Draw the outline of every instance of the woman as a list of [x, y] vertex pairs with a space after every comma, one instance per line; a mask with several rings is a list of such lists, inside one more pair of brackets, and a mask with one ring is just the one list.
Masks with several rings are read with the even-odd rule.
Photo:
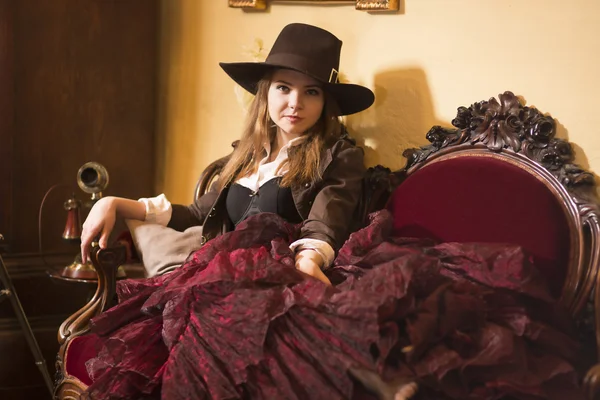
[[[98, 235], [103, 248], [117, 216], [166, 224], [179, 230], [201, 224], [206, 242], [180, 269], [148, 280], [119, 282], [120, 304], [91, 321], [99, 344], [98, 355], [86, 364], [93, 381], [87, 392], [92, 398], [235, 399], [332, 399], [367, 396], [353, 378], [383, 398], [403, 400], [416, 394], [415, 380], [423, 381], [421, 392], [430, 399], [496, 399], [508, 394], [517, 398], [548, 398], [565, 394], [554, 387], [559, 384], [574, 400], [578, 395], [571, 361], [575, 349], [536, 273], [526, 262], [507, 268], [506, 260], [525, 259], [515, 247], [484, 245], [476, 247], [482, 261], [473, 262], [474, 249], [458, 245], [441, 245], [391, 237], [390, 215], [385, 210], [371, 216], [370, 226], [346, 237], [360, 196], [364, 168], [362, 151], [344, 137], [337, 117], [367, 109], [375, 97], [368, 88], [337, 82], [341, 42], [328, 31], [300, 23], [284, 27], [265, 62], [220, 64], [228, 75], [255, 96], [242, 139], [211, 191], [190, 206], [171, 205], [164, 196], [137, 201], [115, 198], [101, 199], [92, 209], [82, 232], [82, 258], [87, 259], [91, 240]], [[517, 317], [530, 317], [531, 310], [552, 319], [534, 333], [520, 332], [512, 321]], [[497, 265], [493, 282], [480, 282], [477, 268]], [[533, 290], [526, 294], [513, 289], [518, 276]]]
[[[296, 251], [296, 265], [298, 269], [323, 281], [328, 282], [323, 272], [333, 261], [335, 251], [344, 241], [348, 234], [348, 224], [358, 202], [365, 170], [362, 150], [343, 137], [338, 116], [352, 114], [368, 108], [374, 102], [374, 94], [366, 87], [339, 83], [337, 79], [342, 42], [327, 31], [309, 25], [292, 24], [284, 27], [265, 63], [221, 63], [221, 67], [238, 83], [256, 96], [250, 110], [242, 138], [221, 176], [210, 192], [189, 207], [170, 204], [163, 196], [139, 201], [110, 197], [100, 200], [92, 209], [83, 227], [81, 246], [83, 259], [88, 259], [91, 240], [100, 233], [99, 247], [105, 248], [117, 214], [123, 218], [161, 223], [181, 231], [193, 225], [202, 225], [206, 241], [226, 231], [247, 217], [262, 211], [277, 212], [289, 222], [303, 222], [301, 238], [290, 246]], [[263, 192], [269, 197], [257, 196]]]
[[323, 272], [332, 264], [335, 252], [348, 236], [349, 225], [358, 202], [365, 170], [362, 151], [343, 135], [338, 117], [362, 111], [374, 102], [374, 93], [365, 87], [338, 83], [339, 60], [342, 43], [331, 33], [310, 25], [292, 24], [283, 28], [265, 63], [220, 63], [222, 67], [231, 78], [255, 95], [241, 140], [212, 190], [189, 207], [170, 204], [164, 196], [136, 201], [108, 196], [95, 204], [84, 224], [81, 245], [83, 259], [88, 259], [91, 240], [100, 234], [99, 247], [105, 247], [117, 215], [125, 218], [163, 223], [180, 231], [194, 225], [203, 225], [203, 237], [208, 240], [229, 230], [248, 217], [261, 212], [275, 212], [291, 223], [303, 222], [298, 239], [289, 248], [295, 252], [295, 268], [329, 285], [330, 281]]

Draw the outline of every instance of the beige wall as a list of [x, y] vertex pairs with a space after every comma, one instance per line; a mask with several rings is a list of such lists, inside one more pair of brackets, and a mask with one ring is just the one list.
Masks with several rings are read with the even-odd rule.
[[247, 61], [258, 37], [268, 49], [283, 26], [291, 22], [304, 22], [317, 25], [331, 31], [344, 41], [341, 71], [349, 80], [369, 86], [376, 92], [377, 102], [371, 110], [347, 119], [347, 123], [355, 137], [366, 146], [368, 165], [380, 163], [395, 169], [403, 164], [401, 154], [404, 148], [425, 144], [424, 135], [433, 124], [449, 125], [458, 107], [489, 98], [508, 89], [523, 97], [526, 103], [554, 116], [558, 122], [558, 135], [575, 143], [580, 165], [600, 172], [600, 134], [597, 129], [600, 51], [600, 1], [594, 0], [402, 0], [402, 12], [393, 14], [371, 14], [357, 11], [350, 5], [327, 6], [272, 4], [268, 12], [245, 12], [227, 7], [227, 0], [163, 0], [161, 4], [162, 19], [159, 118], [159, 140], [163, 145], [158, 155], [160, 170], [156, 187], [177, 202], [190, 202], [198, 173], [211, 161], [229, 152], [231, 142], [239, 136], [244, 111], [232, 83], [218, 65], [218, 61]]

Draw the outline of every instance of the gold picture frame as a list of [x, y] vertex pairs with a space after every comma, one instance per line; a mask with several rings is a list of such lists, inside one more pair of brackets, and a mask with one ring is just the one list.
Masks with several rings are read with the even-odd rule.
[[[336, 4], [347, 3], [355, 4], [355, 9], [363, 11], [367, 11], [371, 12], [376, 11], [399, 11], [399, 0], [355, 0], [343, 1], [337, 0], [283, 0], [280, 2], [291, 3], [303, 3], [307, 4], [314, 3], [320, 3], [324, 4], [329, 3]], [[250, 10], [265, 10], [267, 7], [268, 0], [228, 0], [229, 7]], [[277, 2], [277, 0], [271, 0], [271, 2]]]

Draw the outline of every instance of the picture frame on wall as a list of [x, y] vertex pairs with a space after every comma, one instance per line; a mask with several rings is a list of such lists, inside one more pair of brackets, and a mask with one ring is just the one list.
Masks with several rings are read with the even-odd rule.
[[368, 11], [399, 11], [399, 0], [279, 0], [228, 0], [229, 7], [235, 8], [239, 8], [247, 10], [265, 10], [269, 2], [274, 3], [281, 2], [281, 3], [320, 4], [325, 4], [329, 3], [334, 4], [354, 4], [357, 10]]

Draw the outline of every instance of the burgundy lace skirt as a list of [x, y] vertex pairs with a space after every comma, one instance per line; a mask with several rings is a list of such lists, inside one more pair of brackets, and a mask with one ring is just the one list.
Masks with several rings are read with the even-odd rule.
[[94, 383], [87, 390], [93, 399], [161, 398], [166, 400], [189, 399], [349, 399], [366, 395], [347, 373], [349, 366], [376, 370], [386, 379], [408, 376], [418, 380], [421, 388], [418, 399], [582, 399], [574, 366], [578, 348], [570, 319], [549, 295], [546, 285], [521, 249], [515, 246], [482, 244], [436, 244], [418, 240], [390, 237], [391, 215], [385, 210], [372, 215], [370, 226], [352, 235], [340, 251], [333, 268], [327, 273], [334, 284], [333, 288], [297, 271], [288, 244], [297, 237], [297, 229], [272, 213], [255, 216], [240, 224], [237, 230], [209, 242], [176, 271], [156, 279], [119, 281], [120, 304], [93, 320], [92, 331], [101, 338], [98, 356], [86, 364]]

